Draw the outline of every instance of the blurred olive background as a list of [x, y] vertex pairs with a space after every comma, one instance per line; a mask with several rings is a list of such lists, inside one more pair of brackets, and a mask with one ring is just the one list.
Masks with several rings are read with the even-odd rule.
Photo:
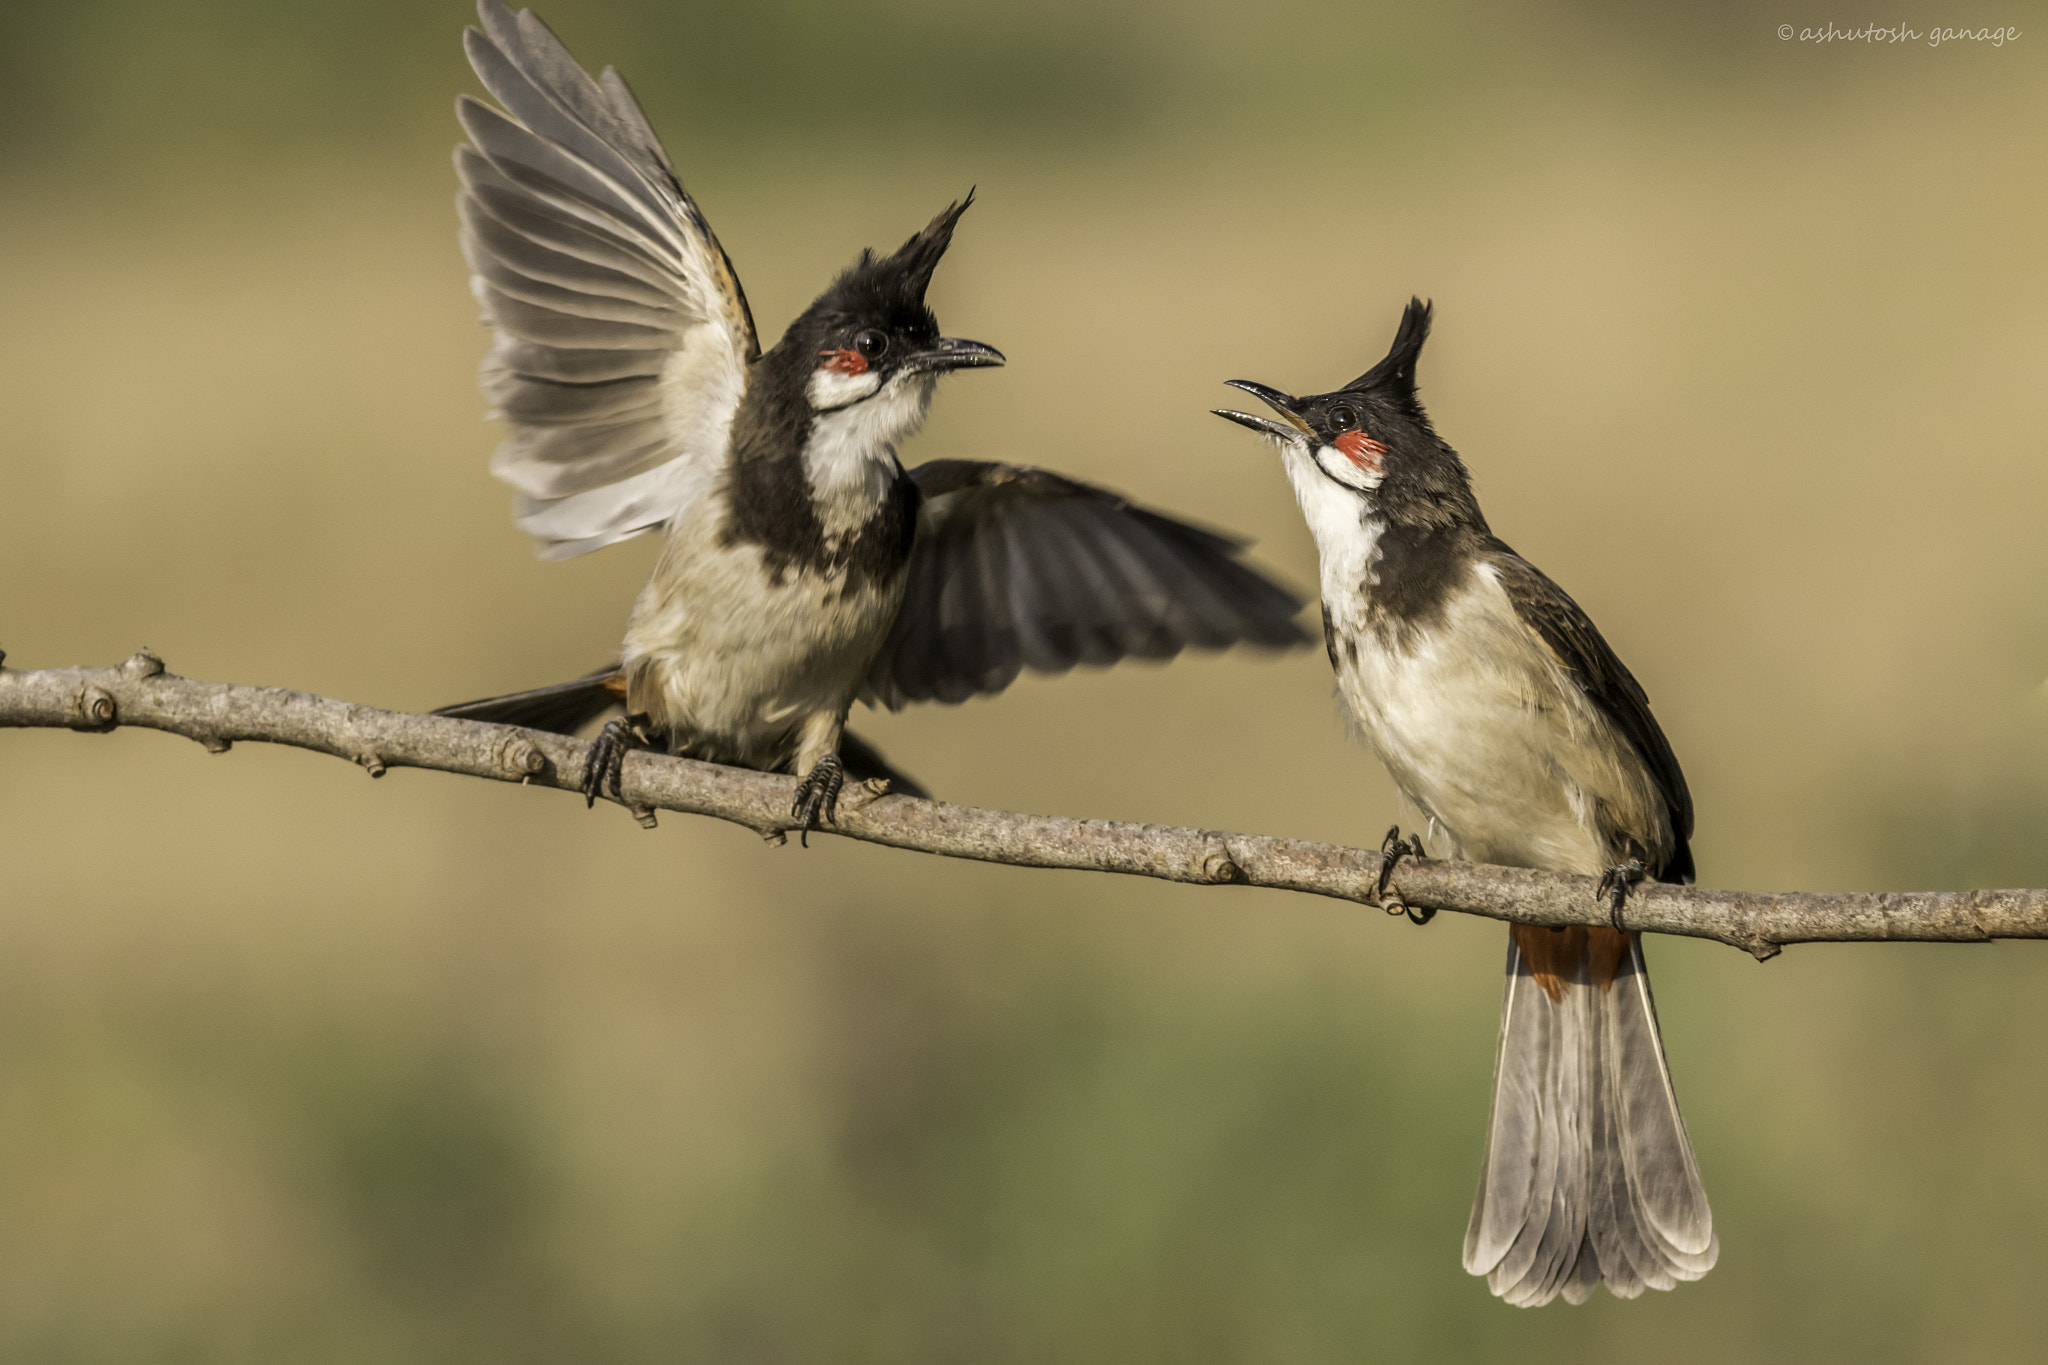
[[[1529, 1313], [1501, 1307], [1457, 1263], [1485, 1119], [1502, 950], [1499, 926], [1446, 915], [1424, 930], [1336, 902], [965, 865], [824, 839], [807, 852], [671, 815], [654, 834], [567, 797], [243, 745], [225, 758], [150, 732], [0, 734], [0, 1359], [31, 1361], [2010, 1361], [2048, 1354], [2048, 945], [1798, 947], [1768, 965], [1692, 941], [1652, 946], [1671, 1056], [1718, 1217], [1720, 1268], [1679, 1292]], [[560, 3], [544, 14], [586, 62], [625, 70], [735, 258], [770, 338], [861, 245], [891, 246], [973, 183], [981, 193], [933, 290], [947, 329], [1002, 346], [1009, 369], [952, 380], [908, 460], [951, 454], [1042, 461], [1257, 538], [1262, 561], [1308, 588], [1315, 555], [1271, 453], [1207, 413], [1229, 377], [1329, 389], [1378, 358], [1411, 291], [1439, 306], [1422, 385], [1501, 534], [1575, 592], [1648, 687], [1697, 794], [1701, 879], [1725, 887], [1846, 889], [2048, 884], [2048, 364], [2048, 12], [2009, 0], [1887, 20], [2019, 26], [2010, 45], [1815, 46], [1776, 37], [1827, 8], [1153, 3]], [[12, 668], [114, 662], [147, 643], [179, 672], [410, 709], [557, 679], [610, 658], [652, 543], [544, 566], [509, 525], [472, 376], [484, 343], [453, 236], [450, 101], [467, 88], [457, 0], [93, 0], [9, 8], [0, 32], [0, 639]], [[1403, 812], [1370, 756], [1346, 743], [1319, 650], [1023, 681], [998, 700], [854, 721], [946, 797], [1002, 807], [1372, 842]]]

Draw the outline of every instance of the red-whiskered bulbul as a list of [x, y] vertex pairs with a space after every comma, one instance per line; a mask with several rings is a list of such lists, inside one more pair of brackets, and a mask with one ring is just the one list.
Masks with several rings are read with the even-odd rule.
[[512, 429], [492, 468], [520, 493], [515, 518], [556, 559], [665, 526], [660, 557], [630, 616], [620, 664], [566, 684], [442, 709], [442, 713], [571, 732], [617, 703], [629, 716], [606, 726], [585, 764], [584, 793], [618, 792], [624, 753], [634, 743], [801, 777], [795, 809], [806, 830], [832, 814], [844, 775], [891, 777], [899, 790], [922, 793], [842, 729], [852, 702], [957, 701], [1006, 688], [1024, 667], [1048, 672], [1248, 642], [1277, 648], [1304, 643], [1298, 598], [1238, 560], [1242, 543], [1130, 504], [1111, 492], [1033, 468], [946, 459], [904, 471], [895, 449], [921, 425], [941, 373], [1004, 363], [991, 346], [940, 335], [924, 294], [971, 193], [888, 256], [865, 252], [763, 353], [736, 273], [624, 82], [610, 68], [594, 81], [535, 15], [480, 0], [481, 28], [464, 35], [471, 64], [503, 112], [464, 96], [457, 111], [470, 140], [456, 149], [462, 243], [495, 343], [483, 367], [483, 389]]
[[1638, 684], [1570, 596], [1490, 532], [1459, 455], [1436, 434], [1416, 393], [1416, 361], [1430, 329], [1431, 307], [1417, 298], [1407, 307], [1388, 356], [1338, 391], [1298, 398], [1255, 382], [1231, 382], [1271, 407], [1281, 421], [1220, 409], [1217, 413], [1274, 441], [1319, 550], [1325, 643], [1349, 716], [1407, 797], [1465, 859], [1600, 876], [1615, 927], [1512, 927], [1488, 1139], [1463, 1264], [1511, 1304], [1582, 1303], [1602, 1280], [1620, 1298], [1702, 1276], [1719, 1254], [1709, 1207], [1668, 1074], [1639, 938], [1621, 926], [1627, 886], [1644, 877], [1691, 882], [1693, 808], [1682, 772]]

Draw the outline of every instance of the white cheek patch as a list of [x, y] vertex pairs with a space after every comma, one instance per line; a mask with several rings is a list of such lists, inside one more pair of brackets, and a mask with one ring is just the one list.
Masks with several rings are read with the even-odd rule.
[[815, 369], [807, 385], [806, 397], [815, 411], [830, 411], [869, 398], [877, 392], [882, 382], [880, 376], [871, 370], [855, 374], [828, 364]]
[[1384, 476], [1375, 458], [1370, 468], [1363, 467], [1346, 452], [1334, 445], [1326, 445], [1316, 448], [1315, 457], [1318, 466], [1334, 480], [1361, 492], [1370, 492], [1379, 488]]

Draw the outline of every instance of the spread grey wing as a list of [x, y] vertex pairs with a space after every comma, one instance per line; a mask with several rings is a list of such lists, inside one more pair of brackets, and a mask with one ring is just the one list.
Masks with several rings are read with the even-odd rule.
[[903, 607], [867, 679], [863, 697], [894, 709], [921, 699], [953, 703], [1006, 688], [1024, 668], [1059, 674], [1079, 664], [1105, 665], [1127, 658], [1166, 659], [1186, 649], [1222, 649], [1240, 643], [1292, 648], [1309, 639], [1295, 621], [1301, 598], [1241, 562], [1242, 543], [1137, 506], [1113, 493], [1032, 467], [950, 460], [927, 463], [910, 472], [923, 496]]
[[1503, 543], [1495, 540], [1493, 565], [1523, 621], [1539, 633], [1571, 674], [1583, 694], [1617, 727], [1644, 760], [1669, 812], [1676, 843], [1675, 853], [1660, 873], [1662, 880], [1690, 882], [1695, 874], [1689, 842], [1695, 822], [1692, 801], [1676, 756], [1651, 712], [1646, 693], [1572, 598], [1560, 587]]
[[686, 191], [625, 82], [609, 67], [594, 81], [530, 10], [514, 15], [500, 0], [479, 0], [482, 31], [467, 30], [464, 45], [474, 70], [503, 111], [463, 95], [457, 114], [471, 141], [456, 148], [462, 247], [472, 270], [472, 287], [497, 337], [480, 375], [484, 393], [512, 430], [493, 460], [493, 473], [519, 491], [515, 522], [542, 541], [544, 557], [566, 559], [665, 522], [707, 486], [721, 464], [727, 432], [759, 345], [743, 293], [721, 246]]

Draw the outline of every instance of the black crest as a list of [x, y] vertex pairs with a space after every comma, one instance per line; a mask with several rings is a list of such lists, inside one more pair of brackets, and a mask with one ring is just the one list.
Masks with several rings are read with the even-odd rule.
[[[974, 201], [974, 189], [962, 199], [941, 211], [926, 227], [906, 241], [897, 251], [880, 263], [882, 268], [899, 276], [905, 289], [912, 290], [921, 303], [936, 266], [948, 248], [957, 222]], [[863, 264], [870, 259], [864, 253]]]
[[972, 189], [963, 200], [951, 204], [889, 256], [878, 257], [870, 249], [837, 280], [821, 302], [830, 301], [833, 311], [849, 314], [930, 318], [924, 300], [932, 275], [949, 246], [957, 222], [975, 200]]
[[1416, 367], [1420, 352], [1430, 332], [1433, 304], [1411, 296], [1388, 354], [1368, 371], [1343, 387], [1342, 391], [1369, 395], [1393, 402], [1419, 418], [1424, 416], [1416, 391]]

